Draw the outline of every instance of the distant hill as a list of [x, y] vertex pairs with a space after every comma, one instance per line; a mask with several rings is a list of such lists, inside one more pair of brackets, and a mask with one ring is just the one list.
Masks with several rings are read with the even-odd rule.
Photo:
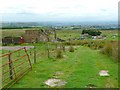
[[[75, 29], [82, 29], [80, 28], [86, 29], [94, 29], [109, 30], [114, 30], [118, 29], [118, 25], [115, 23], [107, 24], [109, 23], [101, 23], [103, 24], [99, 23], [83, 23], [79, 22], [81, 23], [77, 22], [3, 22], [2, 25], [2, 29], [12, 29], [27, 28], [40, 27], [44, 27], [44, 26], [48, 27], [52, 27], [57, 28], [58, 27], [64, 29], [63, 25], [64, 26], [65, 26], [69, 29], [73, 28], [73, 30]], [[79, 28], [78, 27], [79, 25], [81, 27]]]

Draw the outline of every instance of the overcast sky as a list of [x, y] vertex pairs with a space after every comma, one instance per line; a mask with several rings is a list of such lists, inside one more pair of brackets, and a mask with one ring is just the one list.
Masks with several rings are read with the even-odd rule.
[[120, 0], [0, 0], [0, 17], [2, 14], [2, 20], [5, 21], [35, 21], [39, 22], [44, 21], [80, 21], [78, 22], [87, 21], [117, 21], [118, 17], [118, 1]]

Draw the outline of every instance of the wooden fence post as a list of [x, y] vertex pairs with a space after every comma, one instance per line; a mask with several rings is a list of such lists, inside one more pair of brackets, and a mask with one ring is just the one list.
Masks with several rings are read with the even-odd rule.
[[[12, 59], [11, 59], [11, 53], [10, 53], [8, 58], [9, 58], [9, 72], [10, 72], [10, 78], [11, 80], [13, 79], [13, 75], [12, 75]], [[10, 52], [10, 51], [9, 51]]]
[[50, 58], [49, 46], [49, 44], [47, 44], [47, 46], [48, 58]]
[[36, 46], [34, 46], [34, 63], [36, 63]]
[[59, 45], [55, 39], [54, 46], [55, 44], [54, 54], [56, 60], [56, 56], [57, 50], [59, 46]]
[[57, 37], [56, 30], [54, 28], [54, 38], [56, 41]]

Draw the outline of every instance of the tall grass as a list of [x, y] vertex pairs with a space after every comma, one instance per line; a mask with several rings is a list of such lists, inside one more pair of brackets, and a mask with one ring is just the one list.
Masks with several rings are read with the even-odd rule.
[[62, 58], [63, 57], [62, 50], [61, 49], [57, 49], [56, 52], [56, 58]]
[[116, 62], [117, 61], [120, 60], [120, 55], [117, 54], [120, 53], [120, 50], [118, 46], [120, 46], [120, 42], [119, 44], [118, 41], [114, 41], [102, 40], [75, 40], [71, 42], [65, 42], [65, 45], [77, 45], [86, 46], [92, 49], [96, 50], [96, 49], [100, 50], [101, 53], [113, 58]]
[[101, 51], [102, 53], [107, 55], [110, 56], [112, 55], [112, 43], [110, 42], [106, 42], [102, 50]]
[[110, 41], [112, 42], [108, 41], [107, 41], [104, 46], [102, 50], [101, 51], [102, 53], [108, 55], [108, 56], [113, 58], [114, 60], [118, 62], [118, 61], [120, 58], [118, 54], [120, 51], [118, 47], [119, 46], [118, 41]]
[[120, 43], [118, 42], [114, 42], [112, 48], [112, 56], [114, 59], [119, 61], [120, 59], [119, 52], [120, 54]]
[[69, 47], [69, 52], [74, 52], [74, 47], [72, 46]]

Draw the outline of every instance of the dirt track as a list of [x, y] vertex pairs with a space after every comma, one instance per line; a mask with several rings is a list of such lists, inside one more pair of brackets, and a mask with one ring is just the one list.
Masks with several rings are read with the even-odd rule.
[[34, 48], [34, 46], [2, 46], [1, 48], [0, 46], [0, 50], [17, 50], [21, 48], [26, 47], [27, 51], [28, 50], [32, 48]]

